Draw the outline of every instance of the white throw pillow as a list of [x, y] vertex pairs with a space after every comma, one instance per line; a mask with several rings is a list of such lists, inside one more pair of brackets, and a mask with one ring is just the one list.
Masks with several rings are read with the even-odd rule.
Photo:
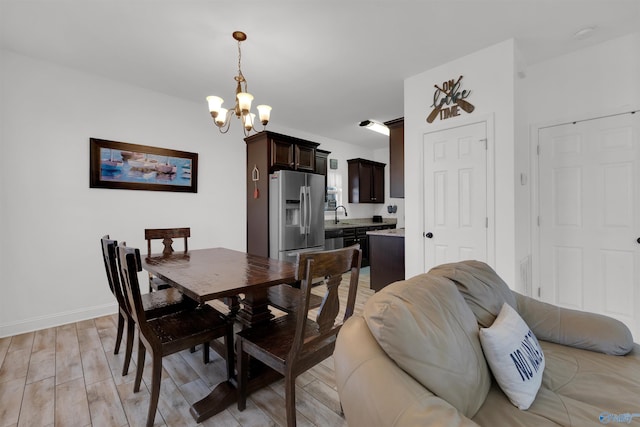
[[494, 323], [488, 328], [481, 328], [479, 335], [483, 350], [490, 368], [500, 387], [514, 405], [522, 410], [528, 409], [534, 400], [541, 384], [545, 362], [544, 355], [536, 337], [519, 315], [509, 304], [504, 303]]

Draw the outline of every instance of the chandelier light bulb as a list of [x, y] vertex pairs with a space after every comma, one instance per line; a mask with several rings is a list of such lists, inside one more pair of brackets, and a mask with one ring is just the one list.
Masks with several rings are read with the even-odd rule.
[[272, 107], [268, 105], [259, 105], [255, 108], [257, 108], [259, 115], [260, 120], [264, 127], [265, 126], [266, 126], [270, 119], [270, 113], [272, 109]]
[[218, 127], [222, 127], [225, 123], [227, 119], [228, 109], [220, 107], [217, 113], [217, 117], [215, 118], [215, 122]]
[[250, 111], [251, 107], [251, 104], [254, 97], [250, 94], [245, 92], [241, 92], [237, 94], [237, 98], [239, 107], [242, 114], [246, 114]]
[[253, 123], [255, 116], [254, 112], [249, 114], [243, 115], [244, 126], [247, 131], [250, 131], [253, 127]]
[[221, 108], [222, 104], [224, 101], [223, 99], [217, 96], [207, 96], [206, 98], [208, 103], [210, 114], [211, 112], [215, 119], [216, 115], [217, 116]]

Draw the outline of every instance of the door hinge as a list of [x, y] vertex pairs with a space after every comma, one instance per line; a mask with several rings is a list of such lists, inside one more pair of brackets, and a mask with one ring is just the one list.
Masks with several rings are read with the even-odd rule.
[[484, 147], [486, 151], [488, 148], [488, 142], [487, 138], [483, 138], [485, 139], [480, 139], [479, 141], [484, 143]]
[[541, 289], [539, 286], [537, 289], [537, 293], [539, 298], [541, 297]]
[[485, 219], [485, 228], [488, 228], [489, 223], [488, 218], [487, 216]]
[[540, 216], [537, 216], [537, 226], [540, 227]]
[[539, 144], [538, 144], [536, 149], [538, 157], [539, 156], [540, 156], [541, 149]]

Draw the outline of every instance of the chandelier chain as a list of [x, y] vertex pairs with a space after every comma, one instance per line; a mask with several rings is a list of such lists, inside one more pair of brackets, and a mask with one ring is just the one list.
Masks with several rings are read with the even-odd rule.
[[247, 83], [241, 70], [241, 41], [238, 41], [238, 75], [240, 78], [240, 82], [244, 82], [244, 89], [246, 93], [248, 91], [247, 87]]

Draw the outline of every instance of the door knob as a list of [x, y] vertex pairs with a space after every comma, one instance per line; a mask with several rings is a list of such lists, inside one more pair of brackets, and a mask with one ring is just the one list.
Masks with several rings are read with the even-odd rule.
[[640, 236], [637, 240], [637, 244], [638, 242], [640, 245]]
[[433, 234], [432, 232], [428, 232], [426, 233], [425, 233], [424, 237], [425, 235], [425, 237], [430, 239], [433, 238]]

